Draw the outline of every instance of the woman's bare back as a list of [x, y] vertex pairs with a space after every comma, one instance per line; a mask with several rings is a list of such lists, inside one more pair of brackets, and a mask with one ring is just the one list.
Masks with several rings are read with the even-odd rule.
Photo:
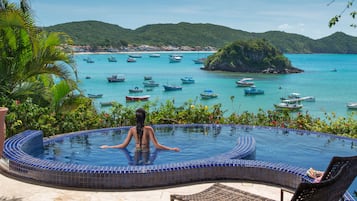
[[138, 133], [137, 132], [136, 127], [133, 127], [131, 128], [133, 133], [132, 133], [134, 137], [136, 146], [136, 150], [145, 151], [149, 151], [150, 149], [150, 141], [151, 137], [150, 136], [152, 133], [152, 128], [148, 126], [144, 126], [143, 131], [143, 133], [141, 141], [141, 145], [140, 147], [140, 142]]

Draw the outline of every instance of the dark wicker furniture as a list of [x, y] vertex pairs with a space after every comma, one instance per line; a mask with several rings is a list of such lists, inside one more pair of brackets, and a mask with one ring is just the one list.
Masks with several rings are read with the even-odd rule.
[[[318, 200], [331, 201], [338, 201], [343, 198], [344, 194], [355, 178], [357, 173], [357, 156], [350, 157], [333, 157], [320, 182], [318, 183], [310, 183], [304, 182], [300, 183], [295, 192], [285, 189], [281, 189], [281, 200], [283, 200], [284, 191], [290, 192], [294, 194], [291, 200], [294, 201], [314, 201]], [[187, 195], [183, 195], [173, 194], [169, 197], [171, 201], [177, 200], [184, 201], [196, 201], [203, 200], [201, 201], [217, 200], [221, 201], [242, 200], [271, 200], [269, 199], [236, 189], [217, 183], [203, 191], [195, 194]]]

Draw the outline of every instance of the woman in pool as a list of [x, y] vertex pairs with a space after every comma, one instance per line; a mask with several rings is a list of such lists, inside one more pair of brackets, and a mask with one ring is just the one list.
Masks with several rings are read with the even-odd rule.
[[181, 150], [175, 146], [174, 148], [163, 145], [159, 143], [155, 135], [154, 129], [150, 126], [145, 126], [144, 124], [146, 116], [146, 112], [144, 109], [140, 108], [136, 110], [136, 127], [133, 127], [129, 129], [127, 136], [123, 143], [116, 145], [110, 146], [106, 145], [102, 145], [101, 148], [126, 148], [130, 142], [132, 138], [133, 137], [134, 137], [136, 145], [136, 151], [143, 152], [149, 152], [150, 150], [150, 141], [153, 141], [152, 142], [156, 148], [156, 149], [167, 150], [175, 151], [177, 152]]

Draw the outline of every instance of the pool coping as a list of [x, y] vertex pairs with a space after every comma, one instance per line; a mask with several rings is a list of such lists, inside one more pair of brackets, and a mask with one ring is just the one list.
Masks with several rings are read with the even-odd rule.
[[[166, 186], [196, 182], [219, 180], [242, 180], [255, 182], [272, 184], [292, 189], [294, 189], [302, 182], [311, 182], [311, 179], [306, 176], [306, 169], [293, 166], [281, 163], [274, 163], [261, 161], [238, 159], [246, 157], [255, 152], [255, 141], [253, 137], [247, 137], [238, 142], [240, 146], [235, 146], [231, 151], [204, 159], [169, 164], [142, 166], [113, 166], [69, 165], [67, 163], [50, 161], [32, 157], [26, 153], [43, 145], [44, 141], [52, 139], [50, 138], [44, 140], [42, 131], [34, 130], [27, 130], [6, 140], [4, 148], [4, 158], [8, 164], [7, 172], [14, 176], [56, 186], [97, 189], [129, 189], [146, 188]], [[128, 127], [118, 127], [75, 132], [56, 136], [57, 141], [59, 138], [75, 135], [87, 135], [93, 132], [106, 131], [130, 128]], [[190, 124], [191, 125], [171, 125], [156, 125], [156, 128], [163, 127], [190, 127], [207, 126], [211, 128], [218, 125]], [[231, 125], [223, 125], [247, 128], [251, 128], [255, 126]], [[262, 128], [277, 129], [270, 127], [260, 127]], [[345, 196], [351, 195], [347, 192]]]

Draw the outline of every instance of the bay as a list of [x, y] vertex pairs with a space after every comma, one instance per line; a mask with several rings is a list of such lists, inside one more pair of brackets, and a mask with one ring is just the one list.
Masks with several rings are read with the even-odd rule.
[[[129, 53], [107, 54], [75, 54], [80, 82], [80, 87], [86, 94], [103, 94], [102, 98], [93, 100], [98, 110], [111, 110], [107, 107], [101, 107], [100, 102], [116, 101], [125, 105], [139, 106], [141, 103], [127, 103], [125, 99], [126, 95], [150, 95], [150, 101], [164, 102], [172, 99], [178, 107], [190, 100], [196, 104], [211, 105], [221, 103], [223, 109], [227, 110], [226, 115], [236, 112], [241, 113], [245, 111], [256, 112], [260, 109], [267, 110], [274, 110], [274, 104], [280, 102], [280, 98], [294, 92], [299, 93], [303, 96], [312, 96], [316, 97], [316, 102], [304, 102], [303, 112], [307, 112], [316, 117], [323, 117], [327, 114], [335, 113], [339, 116], [348, 116], [352, 111], [347, 109], [346, 102], [357, 102], [357, 55], [353, 54], [286, 54], [294, 66], [304, 70], [305, 72], [297, 74], [278, 75], [274, 74], [255, 74], [209, 71], [201, 70], [202, 64], [195, 64], [193, 60], [213, 54], [212, 52], [177, 52], [183, 56], [182, 61], [177, 63], [169, 63], [169, 55], [176, 52], [160, 52], [160, 57], [154, 58], [149, 56], [153, 53], [138, 53], [143, 57], [137, 58], [135, 63], [127, 63]], [[253, 77], [256, 87], [265, 91], [264, 95], [244, 96], [244, 88], [237, 87], [235, 82], [244, 77]], [[144, 76], [151, 76], [160, 86], [155, 88], [151, 91], [144, 91], [138, 94], [130, 94], [128, 90], [136, 87], [143, 88]], [[211, 89], [219, 94], [218, 99], [200, 100], [200, 94], [206, 89]], [[109, 83], [106, 78], [115, 74], [123, 74], [126, 78], [125, 82]], [[181, 91], [164, 92], [163, 84], [172, 84], [184, 86]], [[190, 76], [195, 79], [195, 84], [182, 84], [180, 78]], [[115, 56], [118, 62], [107, 62], [110, 56]], [[95, 63], [86, 63], [85, 58], [91, 58]], [[92, 79], [85, 79], [88, 75]], [[336, 72], [331, 71], [336, 68]]]

